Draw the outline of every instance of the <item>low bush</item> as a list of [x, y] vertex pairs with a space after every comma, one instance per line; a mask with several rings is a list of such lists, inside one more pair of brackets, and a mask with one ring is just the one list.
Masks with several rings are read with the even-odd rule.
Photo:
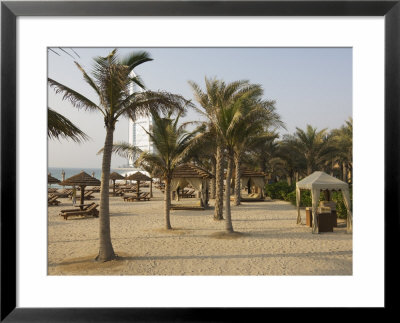
[[284, 200], [286, 199], [286, 195], [292, 191], [296, 189], [294, 185], [288, 185], [287, 182], [281, 181], [279, 182], [268, 184], [266, 184], [265, 188], [265, 192], [267, 196], [271, 197], [273, 199], [279, 199]]
[[[336, 202], [336, 209], [337, 215], [339, 218], [346, 219], [347, 217], [347, 210], [344, 203], [342, 194], [339, 190], [339, 192], [333, 192], [331, 199]], [[352, 210], [352, 191], [350, 188], [350, 201], [351, 207], [350, 207]]]

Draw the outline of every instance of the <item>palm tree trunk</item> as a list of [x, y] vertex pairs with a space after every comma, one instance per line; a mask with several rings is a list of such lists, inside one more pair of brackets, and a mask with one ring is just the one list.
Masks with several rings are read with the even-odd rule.
[[232, 156], [230, 154], [228, 157], [228, 163], [226, 179], [225, 200], [225, 207], [226, 227], [226, 231], [231, 233], [234, 231], [233, 229], [231, 217], [230, 199], [231, 191], [230, 184], [232, 176], [233, 160]]
[[168, 230], [172, 229], [170, 222], [170, 217], [171, 197], [171, 180], [168, 178], [166, 178], [165, 181], [165, 187], [164, 208], [166, 225], [166, 229]]
[[348, 175], [347, 166], [345, 162], [343, 162], [343, 181], [347, 183], [348, 183]]
[[214, 177], [214, 178], [211, 179], [211, 184], [210, 191], [211, 199], [215, 199], [216, 197], [216, 162], [215, 158], [211, 158], [211, 172]]
[[312, 172], [312, 165], [311, 164], [307, 164], [307, 175], [310, 175]]
[[240, 171], [241, 164], [241, 160], [240, 155], [235, 155], [235, 199], [235, 205], [237, 206], [241, 204], [241, 169]]
[[223, 183], [224, 179], [223, 177], [224, 173], [223, 164], [223, 150], [221, 146], [217, 146], [216, 159], [216, 197], [215, 202], [214, 219], [217, 220], [223, 220], [223, 187], [224, 187]]
[[100, 211], [99, 216], [100, 232], [100, 236], [99, 253], [95, 260], [100, 261], [108, 261], [116, 258], [111, 241], [110, 226], [109, 199], [109, 181], [110, 173], [111, 157], [113, 142], [113, 136], [114, 128], [110, 127], [106, 127], [106, 135], [104, 147], [103, 151], [102, 170], [101, 180], [100, 201]]
[[342, 181], [346, 180], [344, 178], [344, 169], [342, 161], [340, 164], [340, 170], [342, 178]]

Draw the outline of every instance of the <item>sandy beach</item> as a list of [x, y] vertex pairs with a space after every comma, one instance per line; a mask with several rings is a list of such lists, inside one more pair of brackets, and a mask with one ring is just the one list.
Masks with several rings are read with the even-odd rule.
[[[289, 203], [282, 201], [244, 202], [239, 206], [232, 206], [232, 217], [234, 230], [241, 233], [229, 239], [220, 235], [225, 225], [224, 221], [213, 221], [213, 209], [214, 199], [210, 201], [210, 208], [206, 210], [171, 210], [172, 231], [164, 231], [163, 194], [154, 188], [154, 197], [150, 201], [132, 202], [124, 202], [121, 197], [110, 197], [111, 227], [112, 243], [120, 259], [104, 263], [93, 262], [98, 250], [99, 224], [98, 218], [85, 218], [71, 217], [66, 220], [59, 214], [60, 210], [72, 208], [72, 201], [68, 198], [60, 198], [61, 205], [48, 207], [48, 275], [254, 275], [352, 275], [352, 234], [347, 234], [345, 221], [338, 219], [338, 227], [331, 233], [312, 234], [311, 229], [304, 224], [296, 225], [296, 208]], [[199, 200], [192, 198], [181, 201], [186, 204], [194, 204]], [[99, 193], [95, 193], [92, 201], [99, 203]], [[302, 208], [302, 219], [305, 224], [305, 212]]]

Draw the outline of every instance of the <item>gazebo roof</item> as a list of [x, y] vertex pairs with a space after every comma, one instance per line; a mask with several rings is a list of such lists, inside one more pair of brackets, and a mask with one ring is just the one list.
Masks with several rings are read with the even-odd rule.
[[126, 178], [124, 177], [120, 174], [116, 172], [112, 172], [114, 173], [111, 173], [109, 178], [113, 180], [124, 179]]
[[49, 174], [48, 175], [48, 182], [49, 184], [53, 184], [60, 183], [60, 179], [59, 181], [57, 178], [55, 178]]
[[151, 181], [151, 178], [144, 174], [140, 172], [137, 172], [123, 179], [131, 180], [140, 181]]
[[82, 186], [97, 186], [101, 185], [101, 181], [87, 174], [86, 172], [82, 171], [82, 172], [67, 179], [61, 182], [60, 185], [65, 185], [69, 186], [73, 185]]
[[251, 170], [246, 168], [242, 168], [241, 171], [241, 177], [266, 177], [266, 174], [262, 172], [256, 171]]
[[[250, 178], [259, 177], [265, 178], [267, 176], [265, 173], [257, 171], [254, 171], [247, 168], [241, 168], [241, 178], [246, 177]], [[232, 174], [232, 178], [235, 178], [235, 173], [233, 170]], [[225, 179], [226, 177], [226, 172], [224, 175]]]
[[199, 167], [192, 164], [186, 164], [181, 165], [175, 168], [172, 175], [173, 178], [213, 178], [214, 176], [210, 173], [202, 168]]
[[348, 188], [348, 184], [340, 180], [321, 171], [316, 171], [300, 181], [296, 183], [296, 186], [301, 189], [310, 189], [314, 188], [335, 190], [346, 189]]

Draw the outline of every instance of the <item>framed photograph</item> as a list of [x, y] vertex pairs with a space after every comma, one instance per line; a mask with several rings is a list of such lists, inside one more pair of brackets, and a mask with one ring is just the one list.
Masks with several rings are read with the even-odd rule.
[[[390, 290], [399, 283], [393, 271], [399, 232], [399, 180], [400, 38], [400, 1], [265, 1], [26, 1], [3, 1], [1, 5], [1, 307], [1, 322], [41, 321], [61, 322], [192, 321], [235, 321], [237, 313], [255, 315], [272, 308], [378, 308], [393, 309], [395, 305]], [[328, 235], [314, 235], [312, 240], [300, 238], [288, 244], [281, 259], [301, 257], [301, 265], [329, 258], [329, 252], [337, 254], [336, 263], [343, 270], [338, 272], [325, 267], [307, 271], [286, 271], [287, 262], [277, 260], [282, 271], [277, 274], [267, 270], [253, 271], [237, 268], [224, 274], [199, 270], [182, 274], [175, 268], [151, 275], [138, 271], [134, 274], [113, 273], [92, 271], [91, 264], [71, 274], [55, 264], [56, 253], [47, 253], [57, 244], [62, 250], [65, 237], [74, 237], [74, 246], [86, 249], [85, 241], [98, 240], [82, 231], [84, 221], [75, 221], [63, 235], [59, 235], [59, 221], [48, 222], [48, 205], [55, 204], [53, 218], [59, 217], [57, 197], [49, 196], [47, 205], [44, 199], [50, 179], [59, 182], [49, 175], [48, 159], [62, 160], [65, 155], [48, 143], [48, 112], [53, 99], [52, 93], [90, 110], [94, 105], [90, 99], [79, 97], [61, 83], [75, 81], [66, 66], [76, 68], [72, 61], [82, 58], [112, 53], [112, 48], [150, 50], [170, 58], [170, 72], [153, 76], [167, 83], [190, 64], [205, 72], [214, 55], [223, 57], [220, 64], [229, 61], [225, 74], [234, 76], [233, 69], [246, 70], [246, 66], [234, 66], [242, 58], [255, 66], [258, 56], [265, 56], [269, 50], [277, 50], [275, 56], [283, 65], [263, 65], [264, 74], [279, 75], [278, 68], [289, 75], [290, 66], [306, 75], [315, 75], [306, 65], [299, 68], [300, 60], [290, 61], [289, 55], [303, 55], [319, 63], [320, 82], [344, 82], [336, 79], [336, 71], [346, 68], [346, 83], [335, 92], [339, 98], [346, 91], [352, 118], [352, 156], [351, 183], [353, 190], [353, 222], [342, 222], [348, 232], [337, 239], [350, 245], [350, 254], [332, 248], [326, 253], [310, 245], [313, 254], [299, 255], [295, 244], [326, 244]], [[95, 170], [75, 176], [68, 172], [61, 184], [71, 185], [73, 209], [64, 212], [65, 219], [72, 215], [87, 213], [96, 218], [98, 214], [96, 206], [101, 184]], [[184, 201], [199, 196], [202, 209], [208, 201], [202, 180], [187, 180], [193, 191], [179, 191], [182, 181], [172, 183], [174, 193]], [[286, 97], [299, 116], [305, 108], [295, 97], [300, 94], [276, 76], [271, 82]], [[135, 186], [120, 186], [137, 204], [144, 195], [149, 201], [151, 192], [141, 195], [139, 182], [148, 180], [142, 175]], [[309, 91], [304, 102], [318, 102], [326, 93], [309, 76]], [[342, 111], [341, 101], [335, 101], [320, 110], [332, 119]], [[346, 65], [335, 65], [328, 57], [335, 55], [330, 49], [340, 49]], [[263, 260], [262, 266], [269, 268], [268, 260], [273, 258], [268, 248], [255, 255]], [[76, 168], [88, 161], [84, 151], [89, 146], [82, 145]], [[250, 177], [246, 183], [249, 197], [264, 192], [254, 189]], [[219, 261], [234, 266], [235, 256], [218, 255]], [[88, 194], [96, 196], [94, 205], [84, 204]], [[129, 123], [129, 137], [138, 136], [135, 126]], [[283, 239], [277, 234], [269, 236], [279, 247]], [[81, 259], [66, 266], [72, 271]], [[322, 230], [323, 220], [311, 230]], [[140, 86], [141, 79], [130, 76], [134, 82]], [[84, 222], [88, 226], [99, 221], [95, 219]], [[312, 50], [317, 50], [319, 55], [309, 56]], [[346, 196], [342, 204], [349, 210]], [[156, 96], [162, 102], [167, 102], [166, 97]], [[72, 259], [75, 254], [61, 251]], [[94, 190], [85, 193], [86, 185]], [[69, 62], [61, 67], [63, 58]], [[105, 116], [103, 127], [109, 125]], [[296, 201], [296, 191], [291, 196]], [[122, 235], [117, 239], [128, 239]]]

